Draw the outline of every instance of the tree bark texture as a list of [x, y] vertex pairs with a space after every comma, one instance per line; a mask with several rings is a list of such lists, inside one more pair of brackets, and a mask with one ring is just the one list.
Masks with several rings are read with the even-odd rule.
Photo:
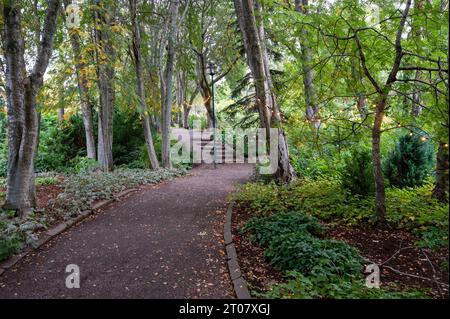
[[136, 73], [138, 94], [140, 105], [139, 107], [142, 115], [143, 122], [142, 122], [147, 151], [150, 162], [153, 169], [159, 169], [159, 164], [154, 146], [150, 122], [150, 118], [147, 107], [144, 82], [141, 49], [141, 40], [138, 17], [137, 16], [137, 0], [129, 0], [130, 10], [131, 15], [133, 39], [132, 52], [134, 60]]
[[39, 124], [36, 103], [37, 96], [43, 84], [43, 78], [53, 51], [53, 41], [57, 25], [57, 18], [61, 2], [57, 0], [48, 1], [45, 20], [34, 66], [30, 74], [27, 74], [25, 60], [25, 42], [22, 35], [21, 11], [19, 1], [12, 0], [3, 2], [3, 20], [4, 28], [3, 37], [6, 65], [6, 89], [8, 112], [8, 144], [9, 148], [8, 163], [7, 197], [3, 208], [17, 211], [22, 216], [36, 206], [34, 162], [37, 147], [39, 131]]
[[110, 6], [106, 2], [98, 1], [95, 10], [95, 15], [96, 25], [95, 30], [97, 55], [98, 61], [98, 84], [100, 96], [100, 106], [98, 116], [98, 160], [103, 171], [112, 171], [114, 167], [112, 151], [113, 137], [113, 117], [115, 98], [114, 78], [115, 74], [114, 64], [115, 58], [115, 50], [113, 46], [111, 31], [112, 22]]

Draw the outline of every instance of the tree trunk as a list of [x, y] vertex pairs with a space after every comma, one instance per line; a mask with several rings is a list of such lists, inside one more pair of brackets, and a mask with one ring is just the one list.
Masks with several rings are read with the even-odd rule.
[[[317, 92], [314, 83], [314, 78], [315, 78], [313, 66], [313, 53], [312, 48], [309, 42], [310, 36], [306, 27], [302, 24], [300, 40], [302, 59], [303, 80], [305, 94], [306, 112], [306, 118], [316, 130], [319, 130], [321, 124], [319, 112], [319, 107], [317, 101]], [[303, 15], [307, 15], [308, 0], [295, 0], [295, 10]]]
[[133, 55], [135, 66], [137, 81], [137, 86], [140, 105], [140, 109], [143, 119], [143, 127], [147, 151], [150, 162], [153, 169], [158, 169], [159, 165], [154, 146], [150, 123], [150, 118], [146, 102], [145, 87], [144, 88], [143, 71], [141, 48], [141, 39], [139, 26], [139, 22], [137, 17], [136, 0], [129, 0], [130, 9], [132, 25], [133, 41]]
[[438, 147], [436, 169], [436, 185], [433, 191], [433, 197], [437, 199], [441, 202], [444, 203], [448, 202], [449, 178], [449, 147], [448, 143], [440, 142]]
[[174, 65], [175, 51], [174, 44], [175, 46], [175, 36], [177, 33], [177, 29], [178, 11], [179, 1], [175, 0], [170, 0], [170, 24], [168, 33], [167, 50], [167, 60], [164, 74], [165, 82], [165, 94], [162, 115], [162, 163], [163, 167], [168, 168], [172, 167], [170, 152], [170, 131], [172, 111], [172, 83]]
[[186, 87], [187, 85], [186, 80], [186, 76], [185, 72], [181, 71], [177, 73], [177, 108], [178, 106], [177, 115], [177, 123], [179, 127], [183, 127], [184, 123], [183, 119], [184, 109], [185, 106], [187, 102], [186, 99]]
[[8, 110], [8, 132], [9, 142], [7, 196], [5, 204], [3, 208], [17, 211], [22, 217], [36, 205], [34, 164], [39, 132], [38, 116], [36, 106], [37, 95], [43, 84], [43, 78], [53, 51], [53, 40], [57, 25], [57, 18], [60, 5], [60, 1], [50, 0], [47, 7], [46, 16], [41, 39], [38, 47], [36, 61], [31, 73], [27, 76], [24, 54], [25, 54], [25, 44], [22, 36], [20, 7], [16, 0], [3, 1], [3, 41], [5, 50], [6, 68], [6, 90]]
[[209, 128], [213, 128], [213, 118], [212, 101], [212, 97], [211, 86], [207, 78], [206, 70], [207, 68], [207, 62], [206, 64], [204, 53], [197, 52], [197, 65], [196, 63], [197, 71], [197, 82], [200, 93], [202, 95], [203, 101], [204, 106], [207, 112], [207, 123]]
[[[270, 131], [272, 124], [278, 129], [278, 164], [277, 171], [275, 175], [280, 182], [288, 183], [295, 179], [295, 174], [289, 159], [288, 144], [282, 127], [281, 116], [276, 101], [269, 69], [267, 53], [265, 45], [264, 29], [261, 20], [258, 28], [255, 13], [255, 4], [253, 0], [235, 0], [234, 2], [239, 24], [242, 34], [248, 62], [253, 77], [256, 94], [256, 99], [260, 116], [260, 121], [265, 129], [267, 139], [271, 136]], [[260, 10], [259, 4], [257, 4], [256, 10]]]
[[65, 109], [62, 107], [63, 108], [59, 108], [58, 113], [58, 121], [60, 125], [63, 121], [64, 122]]
[[183, 128], [188, 129], [189, 129], [189, 115], [192, 108], [192, 106], [197, 95], [199, 91], [198, 85], [195, 90], [192, 94], [189, 101], [189, 104], [185, 103], [184, 102], [183, 109]]
[[376, 105], [375, 119], [372, 131], [372, 150], [373, 170], [375, 185], [375, 201], [376, 217], [377, 223], [381, 224], [385, 223], [386, 212], [385, 201], [385, 189], [384, 178], [382, 170], [381, 157], [381, 127], [384, 116], [384, 112], [386, 104], [387, 97], [383, 97]]
[[113, 113], [115, 98], [114, 78], [115, 72], [114, 68], [115, 52], [111, 37], [111, 12], [106, 12], [109, 8], [99, 1], [95, 10], [95, 17], [96, 23], [95, 32], [97, 44], [97, 51], [102, 51], [100, 56], [97, 52], [98, 74], [98, 82], [100, 97], [100, 107], [98, 117], [98, 160], [103, 171], [112, 171], [114, 166], [112, 153], [113, 135]]
[[[97, 159], [94, 133], [93, 116], [93, 106], [88, 87], [88, 80], [85, 71], [87, 67], [83, 60], [81, 49], [81, 41], [79, 35], [71, 30], [69, 30], [71, 45], [74, 57], [76, 74], [77, 74], [77, 82], [81, 103], [81, 108], [83, 119], [86, 143], [87, 157], [93, 159]], [[70, 0], [64, 0], [64, 4], [66, 8], [73, 2]]]

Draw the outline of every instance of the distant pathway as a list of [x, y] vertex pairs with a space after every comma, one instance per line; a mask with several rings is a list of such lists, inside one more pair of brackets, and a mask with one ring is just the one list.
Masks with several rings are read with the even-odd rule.
[[[217, 171], [203, 165], [194, 169], [192, 175], [147, 188], [118, 203], [112, 204], [101, 212], [53, 240], [42, 249], [24, 259], [0, 277], [0, 298], [227, 298], [234, 297], [226, 267], [222, 238], [222, 225], [226, 208], [226, 196], [233, 191], [235, 184], [244, 182], [251, 176], [252, 166], [247, 164], [218, 165]], [[67, 289], [65, 285], [66, 266], [70, 264], [79, 265], [81, 274], [81, 289]]]

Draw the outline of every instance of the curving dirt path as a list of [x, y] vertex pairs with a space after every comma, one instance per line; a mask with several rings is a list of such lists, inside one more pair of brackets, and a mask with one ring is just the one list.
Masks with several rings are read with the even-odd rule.
[[[252, 166], [247, 164], [220, 165], [216, 171], [204, 165], [194, 169], [191, 175], [145, 189], [120, 202], [112, 204], [99, 213], [57, 237], [43, 248], [24, 259], [0, 277], [0, 298], [230, 298], [234, 296], [226, 266], [222, 235], [224, 215], [226, 210], [226, 197], [234, 188], [235, 184], [245, 182], [252, 174]], [[81, 280], [81, 289], [67, 289], [65, 283], [67, 274], [65, 270], [70, 263], [80, 266]]]

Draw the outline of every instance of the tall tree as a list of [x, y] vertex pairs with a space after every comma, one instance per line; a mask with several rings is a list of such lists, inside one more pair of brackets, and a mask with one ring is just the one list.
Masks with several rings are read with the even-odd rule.
[[[313, 66], [313, 50], [309, 40], [311, 36], [305, 24], [302, 24], [301, 31], [300, 41], [303, 72], [303, 78], [306, 109], [306, 116], [314, 128], [318, 130], [321, 124], [319, 112], [319, 107], [317, 99], [317, 92], [314, 83], [315, 76]], [[295, 0], [295, 5], [296, 11], [305, 16], [308, 15], [308, 0]]]
[[170, 152], [170, 131], [172, 111], [172, 99], [173, 101], [172, 92], [174, 67], [175, 53], [175, 40], [178, 28], [178, 13], [179, 1], [175, 0], [170, 0], [169, 13], [169, 25], [167, 39], [167, 58], [164, 73], [164, 101], [162, 113], [162, 163], [163, 167], [168, 168], [172, 167]]
[[141, 41], [139, 21], [137, 15], [137, 0], [129, 0], [129, 4], [132, 24], [132, 32], [133, 36], [132, 47], [132, 53], [134, 60], [137, 82], [138, 96], [139, 98], [141, 115], [143, 119], [142, 123], [148, 156], [153, 169], [159, 168], [159, 165], [154, 146], [153, 141], [152, 133], [150, 125], [150, 118], [146, 102], [146, 96], [145, 91], [143, 69], [141, 49]]
[[38, 118], [36, 106], [37, 96], [43, 84], [44, 76], [52, 54], [54, 37], [57, 27], [57, 18], [61, 4], [60, 0], [49, 0], [44, 23], [39, 41], [35, 63], [30, 73], [27, 72], [25, 60], [25, 41], [22, 26], [22, 4], [15, 0], [3, 1], [3, 31], [2, 35], [6, 66], [6, 88], [8, 111], [8, 125], [9, 145], [7, 193], [7, 198], [3, 208], [15, 210], [23, 215], [36, 205], [35, 188], [34, 160], [37, 149], [39, 130]]
[[[93, 105], [92, 98], [89, 91], [87, 74], [86, 70], [87, 66], [81, 48], [81, 39], [78, 30], [74, 28], [68, 30], [75, 63], [75, 69], [77, 77], [77, 82], [81, 103], [81, 108], [83, 119], [86, 142], [87, 158], [96, 159], [96, 151], [93, 120]], [[64, 0], [64, 5], [67, 13], [68, 6], [72, 4], [72, 0]]]
[[367, 77], [377, 93], [378, 96], [375, 107], [375, 117], [372, 129], [372, 159], [374, 167], [375, 191], [375, 195], [376, 199], [375, 203], [377, 222], [380, 224], [385, 223], [386, 217], [385, 194], [385, 186], [381, 158], [381, 143], [382, 125], [388, 103], [388, 98], [394, 83], [397, 79], [397, 75], [400, 70], [401, 63], [405, 53], [402, 46], [402, 38], [406, 22], [411, 5], [411, 0], [408, 0], [404, 9], [401, 15], [399, 24], [396, 33], [395, 41], [393, 44], [395, 51], [394, 59], [385, 84], [380, 84], [372, 74], [366, 62], [366, 55], [359, 36], [361, 29], [355, 30], [353, 37], [357, 45], [360, 61], [366, 77]]
[[113, 24], [115, 5], [110, 1], [97, 0], [94, 10], [95, 22], [95, 34], [96, 44], [97, 62], [98, 84], [100, 96], [100, 106], [98, 114], [98, 157], [101, 167], [104, 171], [112, 171], [114, 166], [113, 159], [112, 149], [113, 141], [113, 114], [115, 99], [115, 93], [114, 82], [115, 70], [114, 66], [116, 53], [114, 48], [111, 28]]
[[261, 125], [266, 129], [266, 136], [270, 139], [270, 130], [272, 126], [278, 129], [278, 166], [276, 176], [278, 180], [287, 183], [291, 182], [295, 177], [294, 171], [290, 162], [287, 141], [282, 125], [281, 116], [277, 103], [275, 94], [269, 69], [267, 50], [265, 43], [264, 28], [261, 24], [257, 24], [255, 12], [255, 3], [257, 11], [261, 8], [258, 1], [250, 0], [235, 0], [234, 3], [239, 25], [241, 31], [247, 58], [247, 62], [251, 71], [254, 83], [256, 94], [256, 102], [258, 107]]

